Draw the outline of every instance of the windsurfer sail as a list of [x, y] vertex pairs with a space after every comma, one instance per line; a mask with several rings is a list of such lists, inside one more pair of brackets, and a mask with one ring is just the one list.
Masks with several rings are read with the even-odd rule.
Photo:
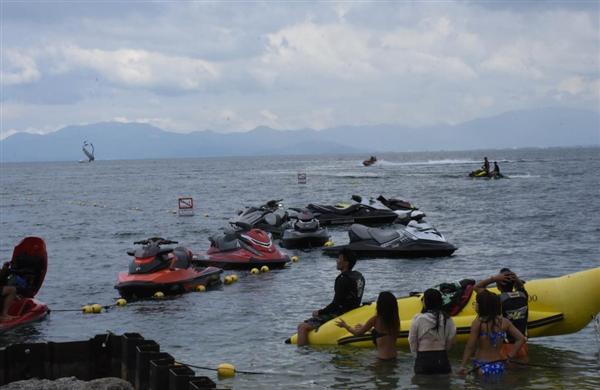
[[84, 141], [84, 143], [82, 147], [82, 150], [87, 157], [88, 158], [88, 162], [91, 162], [95, 160], [94, 153], [94, 147], [92, 143], [88, 143], [87, 141]]

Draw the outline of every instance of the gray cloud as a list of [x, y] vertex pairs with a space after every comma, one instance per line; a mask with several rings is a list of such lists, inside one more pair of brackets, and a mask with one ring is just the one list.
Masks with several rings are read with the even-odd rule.
[[510, 110], [553, 105], [597, 109], [600, 102], [598, 2], [448, 2], [294, 2], [285, 4], [272, 2], [85, 2], [2, 2], [3, 103], [6, 108], [2, 132], [29, 130], [47, 131], [65, 124], [110, 120], [145, 121], [182, 132], [209, 128], [219, 131], [244, 130], [263, 124], [281, 128], [324, 127], [348, 124], [398, 123], [412, 125], [462, 121]]

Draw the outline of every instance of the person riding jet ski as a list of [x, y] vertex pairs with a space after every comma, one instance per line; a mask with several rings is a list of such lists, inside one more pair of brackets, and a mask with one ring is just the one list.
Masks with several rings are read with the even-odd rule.
[[281, 203], [282, 199], [278, 199], [274, 200], [270, 200], [264, 204], [259, 206], [254, 206], [248, 207], [244, 210], [239, 212], [238, 216], [231, 219], [230, 224], [239, 221], [252, 227], [253, 228], [257, 228], [269, 232], [276, 238], [280, 237], [283, 231], [283, 225], [289, 221], [288, 213], [283, 209]]
[[350, 241], [347, 245], [334, 246], [323, 249], [324, 254], [335, 256], [344, 248], [348, 248], [354, 251], [359, 258], [378, 258], [382, 257], [397, 258], [436, 257], [449, 256], [458, 248], [446, 241], [445, 237], [428, 223], [422, 222], [410, 221], [404, 230], [387, 230], [367, 227], [359, 224], [353, 224], [348, 232]]
[[297, 211], [298, 215], [290, 215], [291, 220], [286, 226], [281, 237], [280, 245], [285, 248], [310, 248], [323, 246], [330, 238], [327, 228], [321, 227], [319, 222], [309, 210], [291, 209]]

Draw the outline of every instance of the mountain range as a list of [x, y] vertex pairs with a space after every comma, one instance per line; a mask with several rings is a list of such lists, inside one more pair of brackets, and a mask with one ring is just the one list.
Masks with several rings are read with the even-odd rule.
[[183, 134], [170, 132], [147, 124], [108, 122], [85, 125], [69, 126], [45, 135], [18, 133], [0, 141], [0, 162], [68, 161], [85, 159], [81, 149], [84, 141], [93, 142], [98, 160], [182, 158], [232, 156], [365, 153], [369, 155], [384, 152], [490, 149], [525, 147], [600, 146], [600, 112], [560, 108], [546, 108], [533, 110], [512, 111], [491, 117], [477, 119], [454, 125], [443, 124], [424, 127], [409, 127], [387, 124], [368, 126], [343, 126], [319, 130], [308, 129], [278, 130], [266, 127], [258, 127], [248, 132], [220, 133], [208, 130]]

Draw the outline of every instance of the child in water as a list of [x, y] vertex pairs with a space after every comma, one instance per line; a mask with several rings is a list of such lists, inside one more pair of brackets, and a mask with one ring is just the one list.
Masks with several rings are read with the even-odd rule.
[[397, 357], [396, 344], [396, 339], [400, 330], [400, 322], [396, 297], [390, 291], [384, 291], [379, 294], [376, 306], [376, 315], [370, 318], [364, 325], [358, 324], [353, 328], [348, 325], [343, 319], [339, 319], [336, 324], [337, 326], [345, 329], [354, 335], [361, 335], [371, 330], [373, 341], [377, 348], [377, 357], [382, 360], [394, 359]]
[[502, 358], [501, 353], [502, 346], [508, 332], [516, 341], [512, 349], [508, 354], [508, 360], [514, 358], [521, 347], [526, 341], [525, 336], [507, 319], [501, 316], [501, 305], [499, 296], [487, 290], [483, 290], [482, 292], [477, 294], [475, 308], [478, 316], [472, 323], [470, 330], [469, 338], [466, 345], [459, 374], [464, 374], [466, 371], [466, 365], [471, 356], [475, 353], [475, 360], [473, 360], [473, 366], [481, 375], [498, 375], [504, 373], [506, 360]]

